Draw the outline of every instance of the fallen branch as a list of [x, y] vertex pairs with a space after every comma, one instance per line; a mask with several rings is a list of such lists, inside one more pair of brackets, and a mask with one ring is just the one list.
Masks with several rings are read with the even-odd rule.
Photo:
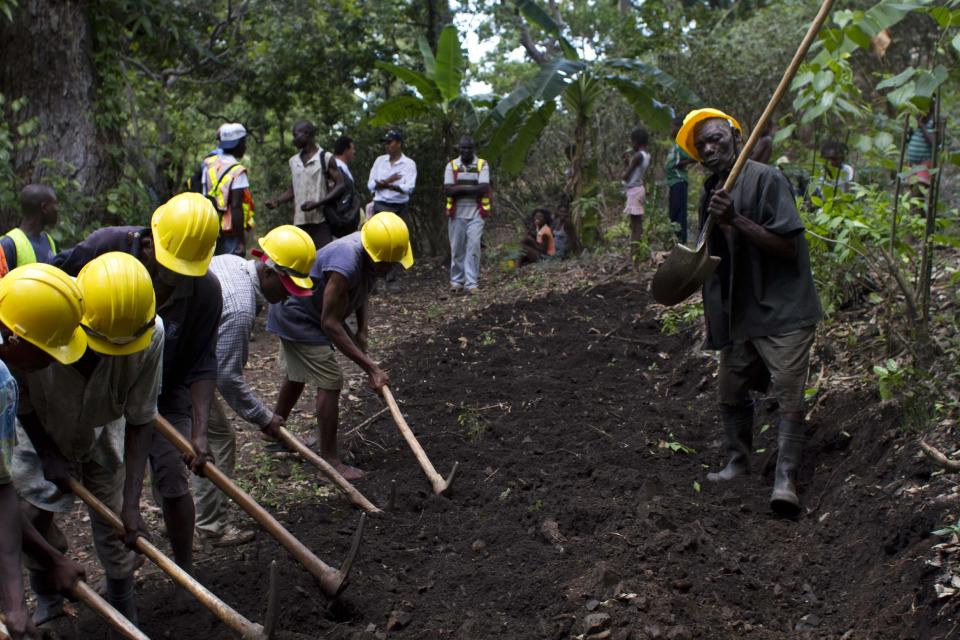
[[960, 462], [951, 459], [936, 448], [921, 439], [919, 445], [928, 458], [940, 467], [952, 473], [960, 472]]
[[385, 407], [380, 410], [368, 418], [349, 431], [344, 434], [344, 437], [351, 435], [366, 426], [367, 426], [389, 410], [389, 407]]

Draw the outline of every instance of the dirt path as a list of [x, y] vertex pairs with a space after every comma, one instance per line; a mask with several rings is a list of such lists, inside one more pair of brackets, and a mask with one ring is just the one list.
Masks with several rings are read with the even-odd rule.
[[[624, 277], [571, 278], [539, 298], [484, 308], [483, 301], [442, 300], [443, 280], [428, 270], [402, 284], [409, 294], [378, 299], [376, 315], [410, 327], [406, 341], [379, 344], [404, 411], [441, 474], [459, 460], [461, 468], [453, 500], [437, 499], [386, 414], [346, 439], [354, 462], [371, 473], [358, 487], [373, 501], [384, 505], [392, 481], [398, 486], [396, 510], [371, 521], [348, 591], [336, 602], [325, 601], [306, 574], [263, 534], [250, 546], [214, 554], [202, 566], [202, 578], [221, 597], [254, 620], [262, 620], [266, 565], [275, 557], [282, 563], [282, 630], [309, 638], [527, 639], [536, 638], [841, 638], [874, 639], [943, 638], [957, 628], [953, 609], [940, 608], [930, 585], [938, 569], [927, 564], [943, 509], [928, 509], [919, 497], [930, 478], [928, 464], [901, 449], [911, 441], [899, 427], [900, 417], [864, 392], [834, 393], [818, 405], [800, 481], [808, 514], [796, 521], [774, 519], [767, 508], [775, 441], [770, 402], [762, 401], [756, 475], [723, 488], [705, 483], [704, 476], [722, 457], [714, 415], [714, 361], [700, 352], [696, 332], [664, 337], [648, 296]], [[331, 565], [340, 563], [359, 516], [345, 501], [314, 485], [310, 469], [291, 460], [265, 457], [254, 440], [244, 445], [242, 477], [263, 498], [274, 501], [290, 528]], [[140, 582], [142, 628], [153, 638], [230, 638], [230, 634], [204, 611], [179, 606], [162, 580], [153, 575]], [[359, 390], [356, 373], [343, 416], [346, 431], [381, 409], [378, 399]], [[252, 362], [255, 379], [269, 397], [274, 386], [273, 339], [261, 334]], [[103, 627], [83, 613], [80, 638], [105, 638]], [[310, 401], [302, 400], [303, 424], [308, 424]]]

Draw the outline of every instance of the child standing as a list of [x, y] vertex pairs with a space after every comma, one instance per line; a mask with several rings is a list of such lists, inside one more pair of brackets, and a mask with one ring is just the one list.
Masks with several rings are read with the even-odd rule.
[[649, 139], [649, 134], [644, 128], [638, 127], [631, 132], [630, 137], [633, 149], [633, 153], [629, 156], [626, 167], [621, 178], [624, 184], [626, 192], [626, 203], [624, 211], [629, 216], [630, 224], [631, 251], [635, 251], [639, 242], [642, 238], [645, 194], [644, 181], [644, 175], [650, 164], [651, 156], [645, 149]]

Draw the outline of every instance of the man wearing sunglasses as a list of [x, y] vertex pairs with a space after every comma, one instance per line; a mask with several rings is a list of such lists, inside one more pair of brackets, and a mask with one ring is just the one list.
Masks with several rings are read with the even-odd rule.
[[[70, 364], [54, 364], [42, 370], [25, 375], [22, 389], [25, 402], [19, 419], [25, 433], [20, 433], [14, 457], [13, 480], [26, 505], [23, 509], [36, 529], [53, 547], [64, 553], [68, 543], [55, 522], [55, 514], [72, 512], [75, 500], [68, 483], [73, 476], [114, 512], [119, 513], [127, 531], [126, 542], [132, 544], [143, 528], [139, 507], [144, 475], [160, 387], [164, 332], [158, 320], [153, 285], [145, 266], [128, 254], [113, 252], [100, 256], [84, 266], [76, 280], [84, 303], [81, 324], [89, 348], [81, 358]], [[108, 522], [90, 509], [94, 546], [105, 572], [108, 601], [135, 624], [137, 619], [133, 588], [137, 558]], [[28, 560], [31, 586], [37, 597], [36, 623], [40, 624], [62, 614], [63, 599], [49, 570]]]
[[[265, 435], [276, 438], [285, 420], [268, 408], [246, 381], [244, 372], [249, 350], [249, 341], [257, 313], [267, 304], [281, 303], [289, 296], [311, 297], [313, 284], [308, 275], [316, 254], [314, 242], [306, 231], [292, 225], [283, 225], [272, 230], [258, 240], [261, 248], [251, 250], [256, 260], [247, 260], [235, 255], [216, 255], [210, 263], [210, 270], [220, 281], [223, 305], [217, 340], [218, 391], [234, 412], [247, 422], [256, 425]], [[240, 528], [227, 522], [226, 499], [222, 492], [206, 478], [195, 476], [192, 480], [197, 517], [196, 528], [201, 538], [211, 541], [214, 546], [228, 546], [242, 544], [254, 539], [254, 530]], [[210, 449], [217, 467], [229, 476], [233, 476], [236, 459], [236, 434], [219, 400], [215, 397], [211, 404], [207, 434]]]

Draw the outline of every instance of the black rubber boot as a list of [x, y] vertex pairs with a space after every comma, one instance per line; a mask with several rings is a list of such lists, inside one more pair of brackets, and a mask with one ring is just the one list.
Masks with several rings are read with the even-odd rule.
[[107, 578], [107, 591], [106, 600], [120, 613], [136, 626], [139, 626], [137, 611], [134, 592], [134, 578], [132, 575], [121, 579]]
[[794, 517], [800, 514], [801, 508], [800, 502], [796, 492], [796, 477], [805, 441], [804, 423], [781, 419], [779, 423], [779, 449], [776, 468], [774, 485], [771, 497], [771, 509], [779, 515], [787, 517]]
[[64, 615], [63, 607], [64, 599], [53, 587], [48, 575], [44, 572], [31, 570], [29, 574], [29, 581], [37, 601], [36, 608], [32, 617], [35, 624], [39, 625]]
[[750, 473], [749, 457], [752, 450], [754, 408], [752, 401], [740, 406], [721, 406], [721, 416], [725, 434], [725, 442], [729, 457], [725, 468], [719, 472], [712, 472], [707, 474], [707, 480], [715, 482], [731, 480], [739, 476]]

